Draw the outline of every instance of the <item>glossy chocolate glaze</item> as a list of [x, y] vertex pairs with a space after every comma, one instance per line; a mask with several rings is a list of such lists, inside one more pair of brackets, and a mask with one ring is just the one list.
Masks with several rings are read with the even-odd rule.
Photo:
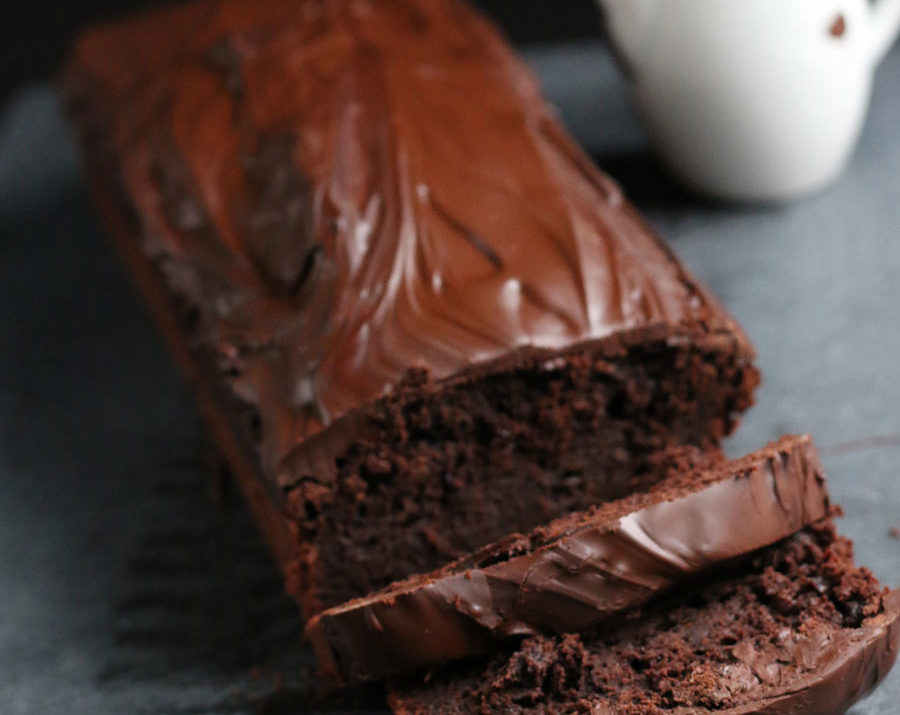
[[562, 351], [624, 334], [637, 341], [648, 332], [709, 345], [751, 359], [751, 349], [737, 326], [706, 290], [692, 279], [624, 200], [618, 187], [595, 168], [565, 134], [531, 74], [488, 24], [456, 0], [201, 0], [90, 33], [79, 43], [66, 81], [70, 105], [89, 143], [102, 146], [141, 223], [143, 245], [172, 291], [189, 306], [195, 346], [213, 354], [233, 393], [258, 415], [263, 472], [283, 490], [303, 479], [329, 480], [335, 457], [362, 427], [356, 409], [396, 387], [410, 368], [425, 367], [433, 380], [453, 379], [473, 368], [501, 369], [513, 359]]
[[828, 515], [830, 505], [820, 461], [810, 437], [786, 437], [747, 457], [695, 475], [689, 484], [665, 482], [649, 494], [612, 503], [594, 511], [561, 518], [528, 537], [513, 537], [431, 574], [410, 579], [384, 591], [322, 612], [311, 620], [306, 629], [324, 674], [333, 681], [379, 678], [487, 652], [506, 636], [582, 631], [614, 613], [643, 602], [656, 593], [713, 565], [767, 546]]

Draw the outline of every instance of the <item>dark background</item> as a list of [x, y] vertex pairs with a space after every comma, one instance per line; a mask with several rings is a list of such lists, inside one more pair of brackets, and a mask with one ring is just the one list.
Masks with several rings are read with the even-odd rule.
[[[144, 0], [14, 0], [12, 12], [7, 11], [0, 27], [0, 100], [5, 99], [13, 87], [24, 82], [44, 80], [53, 76], [64, 56], [67, 47], [79, 30], [92, 23], [119, 16], [135, 9], [161, 3]], [[496, 20], [516, 43], [546, 42], [581, 38], [599, 33], [598, 15], [592, 0], [475, 0], [475, 4]]]

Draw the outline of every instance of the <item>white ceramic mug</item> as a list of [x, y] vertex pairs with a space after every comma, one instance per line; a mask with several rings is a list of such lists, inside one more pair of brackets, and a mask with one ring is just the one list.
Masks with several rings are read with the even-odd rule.
[[610, 37], [622, 61], [631, 95], [660, 154], [685, 183], [704, 193], [732, 200], [764, 201], [789, 199], [821, 189], [839, 176], [855, 147], [868, 109], [873, 73], [900, 29], [900, 0], [644, 0], [597, 0], [604, 12]]

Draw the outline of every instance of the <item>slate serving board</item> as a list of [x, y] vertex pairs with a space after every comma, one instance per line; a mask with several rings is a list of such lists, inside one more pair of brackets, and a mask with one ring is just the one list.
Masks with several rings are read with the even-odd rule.
[[[206, 444], [192, 407], [154, 332], [110, 253], [84, 196], [75, 150], [51, 88], [39, 86], [17, 93], [0, 111], [0, 712], [10, 715], [137, 713], [208, 714], [309, 712], [309, 656], [297, 644], [301, 624], [239, 498], [210, 486]], [[870, 120], [858, 151], [843, 180], [826, 193], [787, 207], [750, 209], [705, 203], [684, 193], [658, 168], [626, 104], [612, 61], [599, 44], [580, 44], [529, 50], [528, 54], [577, 138], [625, 185], [633, 200], [740, 319], [757, 346], [766, 378], [756, 405], [731, 443], [734, 454], [748, 450], [785, 431], [810, 431], [822, 447], [834, 494], [847, 511], [840, 528], [857, 541], [858, 557], [886, 583], [900, 586], [900, 522], [900, 317], [900, 51], [895, 50], [879, 72]], [[900, 666], [876, 693], [852, 711], [856, 715], [898, 713]]]

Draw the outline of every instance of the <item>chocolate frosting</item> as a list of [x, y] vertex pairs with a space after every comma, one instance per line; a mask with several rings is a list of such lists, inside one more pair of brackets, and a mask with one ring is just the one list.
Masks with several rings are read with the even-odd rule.
[[283, 490], [305, 478], [327, 481], [333, 470], [333, 456], [359, 427], [356, 409], [396, 387], [410, 368], [426, 368], [433, 380], [450, 379], [472, 368], [501, 369], [503, 360], [527, 351], [554, 352], [621, 334], [663, 333], [672, 339], [702, 341], [752, 357], [745, 337], [713, 297], [692, 279], [623, 198], [618, 187], [595, 168], [565, 134], [530, 72], [486, 22], [455, 0], [199, 0], [89, 33], [79, 42], [67, 81], [70, 104], [90, 142], [102, 144], [142, 224], [143, 244], [170, 287], [188, 306], [196, 348], [212, 353], [233, 394], [256, 410], [263, 471]]
[[[429, 575], [415, 577], [383, 591], [322, 612], [309, 622], [306, 633], [315, 648], [321, 670], [333, 681], [380, 678], [490, 651], [499, 639], [513, 635], [579, 632], [619, 611], [644, 602], [654, 594], [710, 566], [767, 546], [828, 515], [830, 506], [820, 461], [810, 437], [786, 437], [743, 459], [697, 475], [686, 488], [665, 481], [645, 496], [614, 502], [595, 511], [564, 517], [528, 537], [513, 537]], [[677, 475], [678, 485], [685, 481], [684, 475]]]

